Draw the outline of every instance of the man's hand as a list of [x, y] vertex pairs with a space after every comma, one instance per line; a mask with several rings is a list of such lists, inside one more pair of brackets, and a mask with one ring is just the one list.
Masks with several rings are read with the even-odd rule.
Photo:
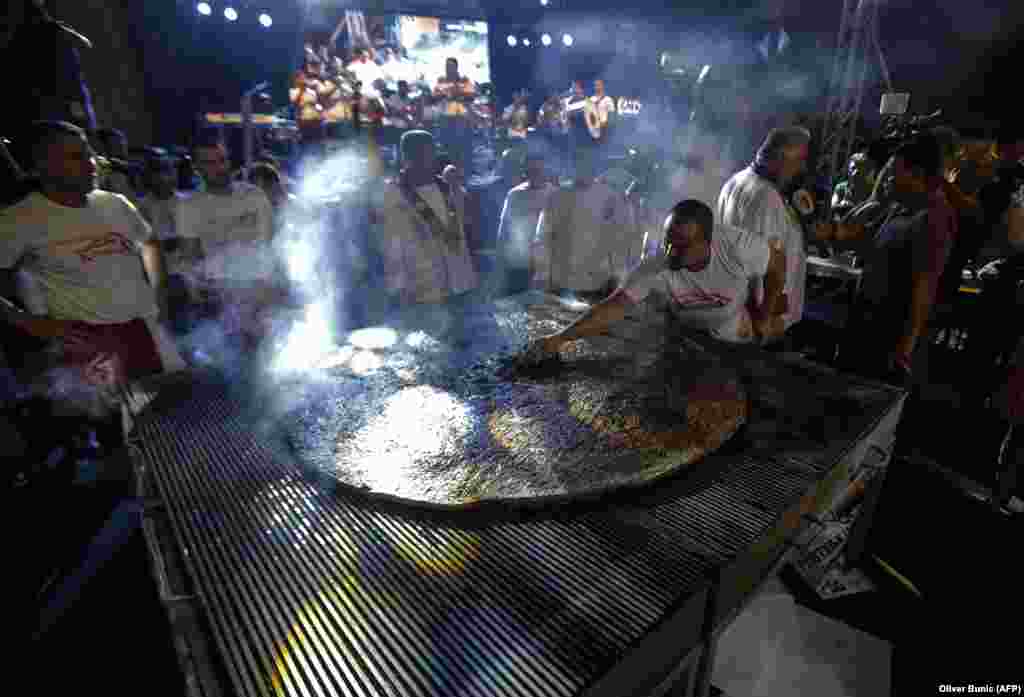
[[755, 335], [759, 342], [763, 344], [774, 341], [783, 337], [785, 333], [785, 326], [784, 321], [781, 315], [769, 315], [765, 317], [752, 317], [752, 323]]
[[523, 354], [523, 358], [527, 360], [535, 360], [539, 361], [550, 356], [557, 355], [565, 345], [571, 342], [560, 333], [540, 338], [534, 341], [529, 344]]
[[547, 337], [544, 337], [537, 342], [540, 349], [547, 353], [554, 354], [558, 353], [567, 345], [572, 341], [560, 334], [555, 334]]
[[84, 375], [88, 383], [97, 387], [111, 388], [128, 383], [121, 358], [117, 355], [110, 353], [100, 353], [84, 367]]
[[891, 371], [900, 370], [905, 372], [908, 376], [912, 374], [913, 353], [915, 348], [915, 341], [909, 337], [905, 336], [900, 339], [890, 357], [889, 362], [889, 367]]
[[812, 235], [815, 240], [821, 242], [829, 241], [836, 242], [852, 242], [862, 239], [865, 234], [866, 229], [863, 223], [856, 223], [849, 221], [834, 222], [825, 220], [818, 220], [812, 227]]
[[832, 222], [824, 220], [817, 220], [812, 227], [812, 235], [815, 240], [820, 241], [826, 241], [834, 239], [836, 235], [836, 227]]

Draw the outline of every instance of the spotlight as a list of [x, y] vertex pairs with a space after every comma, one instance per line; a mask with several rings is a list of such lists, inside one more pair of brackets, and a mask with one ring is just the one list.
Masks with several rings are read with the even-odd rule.
[[552, 42], [551, 35], [544, 33], [541, 38], [541, 41], [544, 46], [550, 46]]
[[263, 27], [268, 28], [272, 25], [273, 21], [269, 14], [264, 13], [259, 16], [259, 22]]
[[710, 65], [704, 65], [698, 77], [697, 84], [702, 84], [705, 79], [710, 71], [711, 67]]
[[204, 16], [208, 16], [212, 13], [212, 9], [210, 5], [206, 2], [199, 2], [196, 8], [198, 13]]
[[540, 2], [541, 6], [545, 6], [545, 7], [549, 4], [549, 0], [540, 0]]
[[229, 21], [234, 21], [238, 19], [238, 14], [235, 9], [231, 7], [227, 7], [224, 11], [224, 17]]
[[530, 40], [527, 38], [525, 39], [523, 39], [523, 44], [525, 47], [529, 47], [531, 44]]
[[563, 34], [562, 40], [564, 45], [567, 47], [571, 47], [573, 44], [573, 37], [568, 34]]
[[511, 35], [510, 34], [507, 38], [507, 42], [510, 47], [514, 47], [518, 44], [516, 37]]

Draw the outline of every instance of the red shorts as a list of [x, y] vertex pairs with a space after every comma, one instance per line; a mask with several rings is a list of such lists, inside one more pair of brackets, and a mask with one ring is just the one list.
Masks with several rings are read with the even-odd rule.
[[91, 345], [84, 347], [66, 348], [64, 354], [67, 361], [74, 365], [86, 366], [99, 356], [107, 354], [116, 356], [124, 378], [128, 380], [133, 380], [162, 372], [163, 366], [156, 344], [144, 320], [134, 319], [127, 323], [90, 325]]
[[1000, 405], [1004, 412], [1004, 416], [1013, 423], [1018, 424], [1024, 423], [1024, 367], [1012, 367], [1009, 371], [1006, 382], [1004, 386]]

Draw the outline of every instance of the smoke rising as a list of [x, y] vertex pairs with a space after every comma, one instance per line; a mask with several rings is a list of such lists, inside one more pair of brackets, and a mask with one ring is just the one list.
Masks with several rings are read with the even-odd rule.
[[[365, 197], [372, 172], [365, 149], [353, 143], [322, 158], [308, 158], [300, 167], [294, 195], [279, 212], [278, 227], [269, 250], [249, 249], [230, 260], [238, 278], [272, 278], [286, 300], [273, 303], [258, 313], [229, 296], [215, 317], [203, 319], [189, 330], [182, 341], [193, 361], [233, 377], [253, 372], [272, 382], [312, 371], [322, 359], [338, 349], [337, 336], [353, 322], [349, 305], [353, 288], [363, 283], [367, 272], [364, 222]], [[258, 353], [244, 335], [254, 330], [261, 340]], [[268, 271], [267, 254], [274, 256], [274, 273]]]

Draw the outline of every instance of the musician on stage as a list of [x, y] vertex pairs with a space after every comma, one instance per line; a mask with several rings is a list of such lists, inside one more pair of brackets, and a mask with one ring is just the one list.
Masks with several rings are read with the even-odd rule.
[[458, 163], [464, 175], [469, 175], [472, 166], [473, 134], [469, 106], [475, 98], [477, 92], [476, 85], [467, 77], [460, 75], [457, 58], [449, 57], [446, 62], [446, 74], [438, 79], [433, 91], [435, 99], [443, 103], [443, 115], [441, 119], [441, 140], [449, 155]]
[[386, 124], [404, 130], [416, 127], [421, 120], [418, 111], [418, 101], [412, 99], [410, 86], [406, 80], [398, 80], [397, 85], [397, 92], [390, 95], [384, 102], [388, 114]]
[[543, 104], [538, 113], [538, 124], [547, 131], [554, 132], [564, 132], [564, 128], [565, 124], [562, 118], [562, 101], [557, 94], [552, 94]]
[[502, 120], [503, 125], [508, 129], [508, 137], [511, 139], [526, 139], [528, 133], [529, 119], [528, 98], [529, 94], [526, 90], [522, 90], [515, 93], [513, 99], [513, 103], [506, 108], [503, 113]]
[[601, 143], [608, 143], [608, 132], [611, 125], [611, 116], [616, 113], [616, 109], [614, 99], [605, 93], [605, 85], [603, 80], [597, 79], [594, 83], [595, 94], [589, 98], [594, 107], [593, 112], [588, 116], [591, 134], [596, 142]]
[[358, 78], [346, 69], [342, 60], [325, 46], [321, 56], [323, 63], [321, 74], [322, 89], [320, 102], [327, 137], [333, 137], [339, 124], [351, 124], [354, 112], [353, 101], [358, 90]]
[[289, 99], [295, 110], [296, 118], [304, 147], [321, 143], [324, 137], [323, 99], [336, 89], [333, 85], [326, 82], [322, 77], [323, 67], [320, 58], [314, 53], [307, 51], [304, 68], [297, 72], [293, 79], [292, 86], [289, 92]]

